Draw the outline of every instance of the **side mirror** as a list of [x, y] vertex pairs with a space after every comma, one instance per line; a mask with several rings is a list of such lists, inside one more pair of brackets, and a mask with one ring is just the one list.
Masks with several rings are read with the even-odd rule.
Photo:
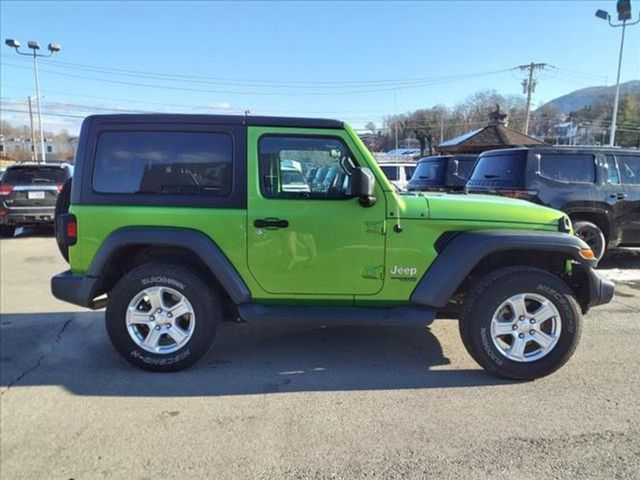
[[360, 204], [365, 207], [370, 207], [374, 205], [376, 201], [375, 192], [375, 178], [371, 170], [365, 167], [356, 167], [352, 172], [351, 176], [352, 186], [352, 195], [359, 197]]

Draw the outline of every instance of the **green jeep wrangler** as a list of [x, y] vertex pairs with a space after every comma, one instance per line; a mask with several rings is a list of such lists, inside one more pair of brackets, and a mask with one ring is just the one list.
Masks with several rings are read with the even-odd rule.
[[471, 356], [491, 374], [513, 379], [533, 379], [554, 372], [570, 358], [579, 340], [582, 313], [613, 298], [613, 284], [595, 272], [596, 259], [586, 243], [572, 234], [571, 222], [564, 213], [518, 200], [483, 195], [397, 193], [355, 132], [343, 122], [331, 120], [246, 116], [155, 115], [101, 115], [87, 118], [82, 125], [73, 181], [64, 186], [56, 209], [56, 239], [71, 269], [52, 278], [52, 293], [61, 300], [94, 309], [106, 308], [106, 330], [117, 351], [133, 365], [156, 371], [174, 371], [190, 366], [205, 354], [212, 342], [218, 322], [226, 318], [268, 322], [274, 319], [390, 325], [430, 324], [437, 315], [458, 318], [461, 337]]

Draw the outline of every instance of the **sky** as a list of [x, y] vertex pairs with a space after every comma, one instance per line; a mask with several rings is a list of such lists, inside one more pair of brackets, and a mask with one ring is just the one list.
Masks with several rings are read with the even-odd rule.
[[[62, 51], [39, 61], [42, 108], [46, 130], [77, 132], [82, 117], [94, 112], [140, 111], [198, 113], [238, 113], [339, 118], [360, 129], [370, 120], [381, 126], [382, 116], [442, 104], [451, 107], [479, 89], [494, 89], [501, 93], [522, 95], [523, 72], [512, 67], [532, 62], [543, 62], [550, 66], [538, 73], [538, 83], [533, 99], [534, 106], [582, 87], [615, 84], [621, 30], [593, 16], [596, 9], [606, 9], [615, 17], [615, 0], [579, 1], [530, 1], [316, 2], [102, 1], [98, 2], [56, 1], [39, 2], [0, 0], [1, 39], [16, 38], [25, 46], [28, 40], [38, 40], [45, 54], [48, 42], [60, 43]], [[0, 47], [2, 119], [15, 124], [27, 124], [26, 102], [35, 91], [32, 59], [20, 55], [3, 43]], [[621, 81], [640, 79], [640, 25], [627, 28]], [[634, 19], [640, 11], [640, 1], [632, 1]]]

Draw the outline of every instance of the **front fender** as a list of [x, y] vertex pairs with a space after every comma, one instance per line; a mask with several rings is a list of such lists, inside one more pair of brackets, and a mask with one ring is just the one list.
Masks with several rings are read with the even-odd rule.
[[578, 237], [566, 233], [519, 230], [479, 230], [456, 234], [443, 248], [436, 259], [425, 273], [412, 293], [411, 301], [416, 304], [441, 308], [445, 306], [454, 293], [479, 262], [490, 254], [503, 251], [521, 251], [525, 254], [532, 251], [559, 252], [587, 267], [596, 267], [597, 260], [585, 260], [580, 254], [580, 250], [589, 248], [587, 244]]

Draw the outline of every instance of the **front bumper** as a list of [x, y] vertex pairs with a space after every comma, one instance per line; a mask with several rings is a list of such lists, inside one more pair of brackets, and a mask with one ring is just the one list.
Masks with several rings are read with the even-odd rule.
[[53, 296], [59, 299], [72, 304], [93, 309], [100, 309], [106, 306], [106, 299], [95, 299], [96, 294], [98, 287], [98, 278], [87, 276], [79, 276], [73, 275], [69, 269], [52, 277], [51, 282], [51, 289]]
[[594, 268], [586, 267], [585, 271], [588, 282], [589, 301], [586, 306], [591, 307], [608, 303], [612, 300], [614, 293], [614, 284], [613, 282], [597, 272]]

